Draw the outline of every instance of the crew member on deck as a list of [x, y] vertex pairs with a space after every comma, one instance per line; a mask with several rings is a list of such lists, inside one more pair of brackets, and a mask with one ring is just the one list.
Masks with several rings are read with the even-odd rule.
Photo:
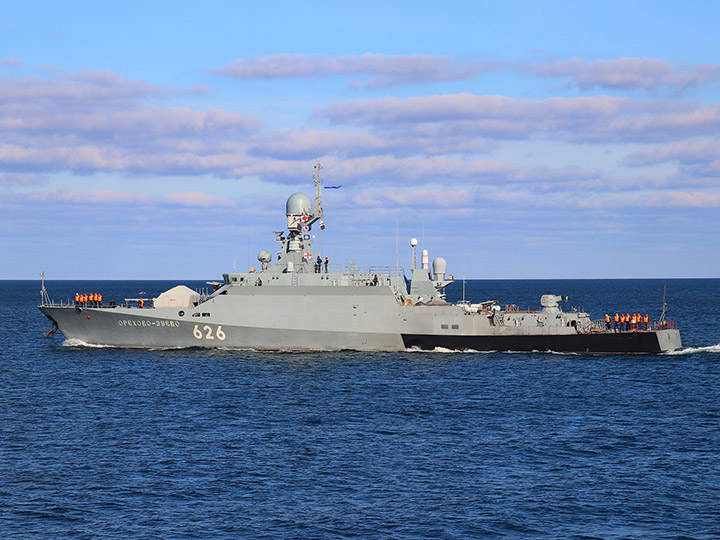
[[328, 273], [328, 270], [329, 258], [326, 256], [324, 260], [324, 267], [325, 273]]
[[316, 259], [315, 266], [315, 273], [320, 273], [321, 271], [322, 260], [319, 254]]
[[648, 329], [649, 321], [649, 315], [647, 314], [645, 314], [643, 322], [644, 322], [644, 329], [646, 330]]
[[611, 329], [611, 317], [607, 314], [605, 315], [606, 329], [609, 330]]
[[618, 330], [620, 319], [619, 314], [617, 313], [616, 312], [614, 319], [614, 325], [615, 331], [619, 331]]
[[139, 301], [139, 308], [143, 308], [144, 306], [144, 299], [141, 298]]

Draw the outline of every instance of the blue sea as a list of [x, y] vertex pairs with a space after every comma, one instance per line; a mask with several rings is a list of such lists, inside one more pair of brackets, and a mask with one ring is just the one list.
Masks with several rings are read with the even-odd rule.
[[[720, 280], [667, 280], [668, 318], [679, 321], [684, 349], [674, 354], [631, 356], [433, 352], [367, 353], [351, 352], [262, 352], [231, 350], [132, 350], [68, 346], [60, 333], [45, 339], [50, 323], [38, 310], [40, 281], [0, 281], [0, 539], [345, 539], [720, 539]], [[465, 296], [474, 302], [491, 299], [536, 308], [542, 293], [569, 295], [569, 305], [583, 307], [596, 319], [617, 311], [649, 313], [656, 320], [662, 308], [663, 280], [566, 280], [558, 281], [468, 281]], [[106, 300], [155, 295], [178, 282], [46, 282], [52, 299], [72, 298], [76, 292], [101, 292]], [[459, 282], [448, 293], [454, 301], [463, 294]], [[203, 282], [185, 282], [195, 289]]]

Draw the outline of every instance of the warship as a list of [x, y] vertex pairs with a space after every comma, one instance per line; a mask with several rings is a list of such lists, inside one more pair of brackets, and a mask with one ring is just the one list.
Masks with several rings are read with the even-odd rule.
[[455, 281], [447, 272], [447, 262], [439, 256], [430, 265], [428, 250], [422, 250], [420, 266], [416, 264], [417, 239], [412, 239], [411, 275], [409, 280], [400, 265], [364, 268], [353, 264], [328, 266], [313, 250], [313, 227], [325, 228], [321, 195], [324, 181], [319, 160], [314, 167], [315, 201], [303, 193], [293, 193], [286, 201], [286, 230], [275, 232], [275, 240], [280, 246], [274, 261], [272, 255], [263, 249], [258, 255], [259, 268], [223, 274], [223, 281], [207, 282], [213, 288], [201, 293], [180, 284], [152, 299], [127, 299], [121, 304], [102, 302], [98, 298], [52, 301], [42, 283], [40, 310], [52, 321], [52, 328], [46, 335], [53, 335], [58, 330], [73, 343], [133, 348], [217, 347], [262, 350], [337, 350], [398, 351], [410, 349], [442, 349], [476, 351], [548, 351], [564, 353], [659, 353], [682, 348], [678, 324], [661, 316], [659, 321], [627, 321], [619, 326], [606, 319], [593, 320], [583, 310], [562, 311], [562, 295], [542, 294], [538, 310], [523, 310], [491, 300], [474, 303], [465, 300], [454, 303], [446, 301], [445, 289]]

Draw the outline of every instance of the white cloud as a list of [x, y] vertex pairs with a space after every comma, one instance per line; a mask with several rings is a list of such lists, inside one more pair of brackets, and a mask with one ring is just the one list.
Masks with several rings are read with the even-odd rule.
[[241, 58], [213, 70], [216, 73], [237, 79], [264, 79], [333, 76], [341, 75], [370, 77], [367, 83], [352, 81], [353, 86], [379, 87], [403, 84], [470, 80], [481, 74], [505, 69], [548, 78], [565, 78], [569, 83], [584, 89], [596, 87], [608, 89], [632, 90], [639, 89], [652, 90], [662, 88], [678, 91], [709, 85], [720, 81], [720, 65], [710, 64], [695, 65], [652, 58], [628, 58], [588, 60], [581, 58], [522, 61], [462, 59], [449, 56], [425, 55], [390, 55], [367, 53], [362, 55], [333, 57], [322, 55], [310, 56], [303, 54], [282, 53], [261, 57]]
[[21, 200], [44, 202], [59, 202], [73, 204], [85, 204], [114, 206], [135, 205], [196, 207], [206, 208], [213, 207], [233, 207], [236, 203], [232, 199], [196, 192], [175, 192], [162, 195], [147, 195], [125, 191], [103, 190], [91, 190], [68, 188], [61, 188], [43, 191], [31, 191], [19, 194], [15, 197]]
[[588, 60], [580, 58], [575, 58], [568, 60], [553, 60], [546, 62], [519, 62], [514, 64], [514, 69], [531, 73], [544, 77], [564, 77], [581, 88], [598, 87], [617, 89], [652, 89], [665, 87], [677, 90], [683, 90], [715, 83], [720, 80], [720, 65], [706, 64], [692, 65], [651, 58], [622, 58], [610, 60]]
[[235, 78], [247, 79], [252, 78], [269, 79], [337, 75], [365, 75], [370, 76], [367, 87], [382, 87], [400, 84], [466, 80], [473, 78], [481, 73], [498, 69], [498, 62], [464, 62], [448, 56], [417, 55], [391, 55], [368, 53], [358, 56], [349, 56], [335, 57], [285, 53], [246, 59], [239, 59], [215, 69], [216, 73]]

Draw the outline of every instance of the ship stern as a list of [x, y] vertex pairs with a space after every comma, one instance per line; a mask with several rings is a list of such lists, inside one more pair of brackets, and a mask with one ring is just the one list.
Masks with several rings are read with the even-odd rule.
[[660, 352], [670, 352], [681, 349], [682, 345], [680, 333], [678, 329], [662, 329], [655, 332], [657, 336]]

